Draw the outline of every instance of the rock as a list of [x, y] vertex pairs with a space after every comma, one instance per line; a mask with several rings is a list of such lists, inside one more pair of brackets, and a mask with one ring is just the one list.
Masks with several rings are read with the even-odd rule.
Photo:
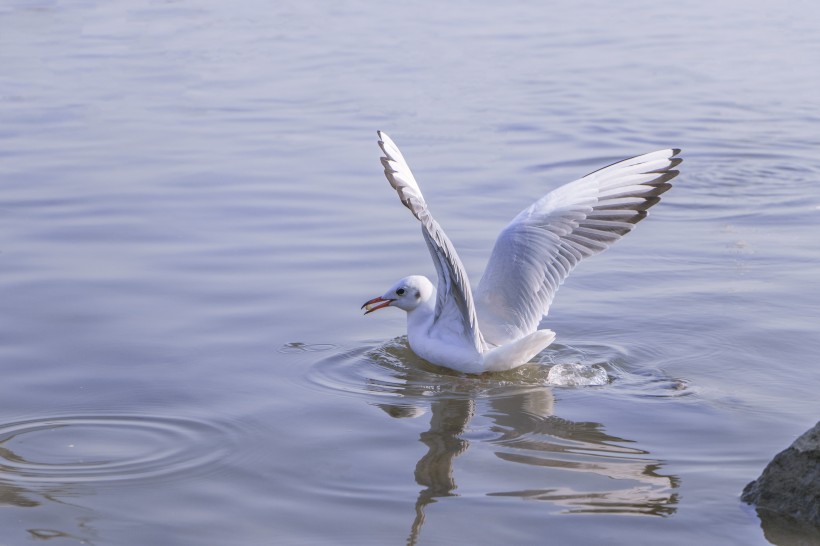
[[820, 421], [815, 426], [797, 439], [790, 447], [776, 455], [764, 470], [760, 477], [746, 486], [741, 496], [741, 500], [749, 504], [754, 504], [763, 522], [776, 520], [782, 522], [784, 517], [800, 526], [818, 527], [816, 532], [820, 533]]

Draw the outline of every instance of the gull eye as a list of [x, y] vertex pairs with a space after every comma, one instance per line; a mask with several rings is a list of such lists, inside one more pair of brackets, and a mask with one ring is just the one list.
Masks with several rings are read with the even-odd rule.
[[405, 289], [403, 288], [399, 288], [401, 289], [396, 290], [396, 294], [399, 296], [403, 296], [405, 293]]

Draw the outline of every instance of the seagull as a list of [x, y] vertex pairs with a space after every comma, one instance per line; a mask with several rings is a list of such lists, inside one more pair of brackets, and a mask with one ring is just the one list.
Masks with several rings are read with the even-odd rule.
[[383, 294], [362, 304], [365, 315], [386, 307], [395, 307], [407, 312], [407, 335], [410, 348], [420, 357], [434, 364], [468, 374], [509, 370], [527, 363], [554, 341], [555, 333], [549, 329], [538, 329], [561, 283], [581, 260], [603, 251], [633, 229], [634, 225], [647, 216], [647, 210], [661, 200], [659, 196], [671, 188], [670, 181], [680, 172], [673, 169], [681, 162], [679, 149], [664, 149], [617, 162], [551, 191], [518, 214], [499, 234], [482, 278], [473, 292], [465, 268], [450, 240], [432, 214], [408, 165], [399, 149], [386, 133], [378, 131], [379, 145], [384, 155], [381, 160], [386, 178], [398, 194], [401, 201], [421, 223], [421, 230], [437, 272], [437, 286], [424, 276], [414, 275], [401, 279]]

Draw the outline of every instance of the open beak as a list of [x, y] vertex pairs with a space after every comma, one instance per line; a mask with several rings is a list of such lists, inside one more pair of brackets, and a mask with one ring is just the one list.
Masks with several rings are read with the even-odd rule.
[[362, 305], [361, 309], [366, 309], [365, 315], [377, 310], [384, 308], [390, 305], [394, 300], [390, 299], [386, 299], [381, 297], [377, 297], [368, 301]]

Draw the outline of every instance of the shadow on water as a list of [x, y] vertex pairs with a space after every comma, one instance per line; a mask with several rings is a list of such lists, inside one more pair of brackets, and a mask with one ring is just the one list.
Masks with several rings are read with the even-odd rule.
[[[429, 428], [419, 434], [419, 440], [428, 449], [415, 465], [414, 478], [421, 489], [415, 502], [415, 515], [407, 544], [415, 544], [425, 523], [425, 509], [439, 499], [457, 496], [456, 459], [475, 449], [486, 451], [487, 445], [500, 464], [526, 465], [530, 470], [522, 487], [515, 487], [514, 473], [500, 472], [478, 485], [485, 496], [549, 502], [565, 514], [598, 514], [668, 516], [677, 511], [679, 477], [662, 473], [664, 463], [629, 440], [608, 434], [603, 423], [575, 422], [556, 416], [553, 389], [547, 381], [550, 365], [533, 365], [502, 373], [467, 376], [436, 367], [416, 357], [407, 347], [405, 338], [398, 338], [378, 347], [353, 350], [316, 362], [308, 379], [319, 385], [363, 397], [393, 418], [417, 418], [430, 411]], [[677, 396], [685, 393], [680, 383], [665, 378], [635, 379], [616, 367], [609, 366], [613, 381], [632, 385], [625, 392], [649, 396]], [[555, 486], [532, 487], [532, 468], [548, 473], [547, 481]], [[559, 347], [557, 353], [566, 356], [574, 351], [568, 347]]]
[[820, 527], [803, 522], [797, 521], [790, 517], [769, 512], [765, 510], [757, 509], [756, 512], [760, 520], [762, 529], [765, 537], [769, 542], [778, 546], [820, 546]]

